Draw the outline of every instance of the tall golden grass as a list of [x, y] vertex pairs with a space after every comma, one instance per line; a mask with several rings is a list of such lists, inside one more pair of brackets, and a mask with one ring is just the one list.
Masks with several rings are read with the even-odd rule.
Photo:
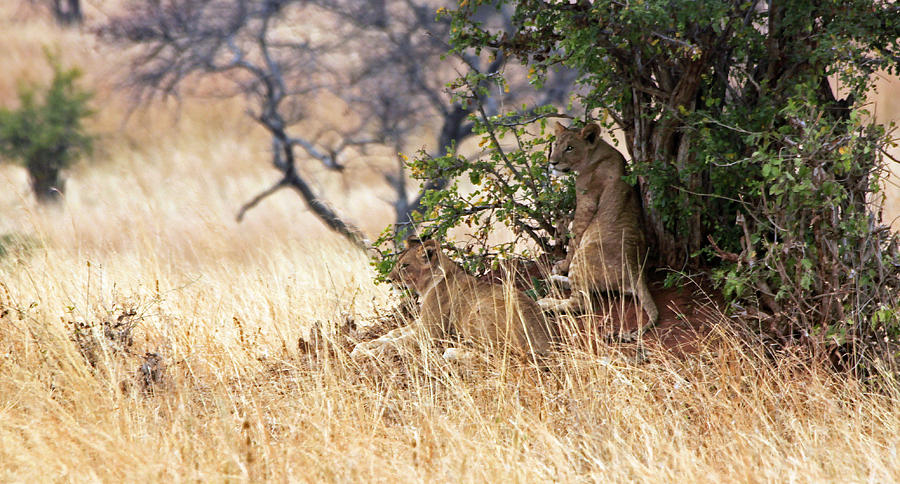
[[[683, 359], [657, 353], [638, 365], [605, 344], [589, 354], [570, 347], [553, 356], [549, 373], [496, 360], [461, 371], [431, 357], [403, 360], [400, 375], [366, 371], [340, 353], [311, 364], [297, 344], [315, 321], [338, 325], [348, 318], [364, 320], [393, 303], [384, 287], [375, 285], [365, 256], [321, 226], [288, 191], [266, 200], [239, 225], [233, 218], [240, 204], [276, 178], [263, 160], [268, 156], [266, 139], [232, 102], [193, 102], [141, 111], [122, 126], [128, 102], [108, 81], [124, 64], [85, 33], [60, 30], [37, 14], [4, 4], [0, 9], [0, 44], [6, 75], [0, 81], [0, 102], [12, 103], [16, 77], [45, 76], [40, 45], [60, 48], [65, 62], [81, 64], [97, 92], [95, 130], [102, 134], [101, 150], [72, 173], [63, 206], [54, 209], [35, 206], [22, 169], [0, 164], [0, 235], [12, 234], [0, 263], [0, 472], [1, 482], [338, 481], [409, 481], [894, 482], [900, 480], [898, 386], [875, 395], [853, 380], [786, 355], [776, 364], [727, 335], [711, 350]], [[377, 189], [342, 188], [340, 178], [316, 174], [342, 211], [372, 234], [391, 219]], [[151, 372], [148, 352], [162, 360], [161, 381], [141, 386]], [[88, 3], [90, 16], [103, 15], [104, 2]], [[130, 343], [116, 324], [133, 324]]]

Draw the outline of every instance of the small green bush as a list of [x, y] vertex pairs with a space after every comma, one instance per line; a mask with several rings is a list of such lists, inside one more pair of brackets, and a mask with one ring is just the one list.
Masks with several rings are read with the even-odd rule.
[[48, 54], [48, 60], [53, 69], [54, 75], [50, 85], [45, 87], [22, 83], [18, 88], [19, 108], [14, 110], [0, 108], [0, 155], [23, 165], [28, 171], [33, 191], [39, 202], [56, 202], [64, 190], [64, 182], [60, 172], [71, 166], [81, 155], [91, 152], [93, 137], [87, 133], [81, 122], [92, 113], [88, 105], [93, 93], [78, 87], [76, 83], [82, 74], [77, 68], [64, 69], [56, 57]]

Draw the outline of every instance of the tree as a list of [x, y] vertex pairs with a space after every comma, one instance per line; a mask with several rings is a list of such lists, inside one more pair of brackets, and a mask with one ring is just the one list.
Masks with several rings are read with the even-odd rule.
[[[473, 108], [456, 103], [442, 91], [456, 71], [440, 60], [448, 48], [449, 18], [435, 22], [435, 12], [442, 2], [383, 0], [377, 2], [282, 0], [168, 0], [137, 3], [100, 30], [108, 40], [142, 47], [133, 62], [129, 81], [148, 99], [155, 94], [171, 95], [191, 86], [199, 76], [214, 76], [232, 81], [235, 94], [246, 96], [254, 118], [272, 134], [273, 164], [282, 174], [281, 179], [241, 208], [238, 219], [267, 196], [284, 187], [294, 188], [319, 218], [331, 228], [363, 246], [364, 237], [357, 228], [331, 208], [298, 171], [296, 147], [331, 170], [342, 171], [349, 152], [360, 154], [373, 146], [388, 147], [398, 156], [395, 168], [383, 171], [384, 179], [395, 191], [394, 207], [398, 226], [410, 223], [412, 213], [420, 209], [422, 192], [443, 188], [448, 181], [440, 177], [426, 181], [419, 193], [410, 195], [403, 156], [410, 134], [431, 118], [440, 120], [435, 143], [439, 155], [452, 152], [463, 139], [471, 135], [472, 124], [466, 119]], [[306, 116], [303, 107], [325, 93], [340, 98], [359, 118], [351, 125], [328, 127], [340, 140], [328, 146], [318, 143], [314, 135], [296, 133], [295, 125]], [[470, 56], [470, 60], [489, 72], [498, 70], [504, 59], [486, 60]], [[328, 34], [321, 33], [327, 24]]]
[[76, 68], [64, 70], [56, 57], [48, 55], [48, 59], [53, 69], [54, 75], [50, 85], [45, 88], [22, 84], [18, 89], [19, 108], [15, 110], [0, 108], [0, 154], [22, 163], [28, 172], [33, 190], [39, 202], [56, 202], [64, 191], [64, 182], [61, 171], [69, 167], [82, 155], [91, 151], [93, 137], [85, 131], [82, 121], [93, 112], [87, 105], [93, 94], [80, 88], [76, 84], [82, 73]]
[[328, 49], [328, 44], [273, 33], [275, 26], [283, 23], [291, 7], [301, 7], [306, 1], [212, 0], [165, 0], [131, 4], [127, 13], [111, 21], [99, 31], [108, 39], [144, 47], [134, 59], [129, 81], [139, 94], [139, 100], [150, 100], [157, 94], [173, 95], [200, 76], [216, 76], [230, 81], [234, 88], [233, 94], [243, 94], [247, 99], [251, 116], [272, 135], [273, 164], [282, 174], [276, 183], [243, 206], [237, 215], [239, 221], [246, 211], [277, 190], [287, 187], [294, 189], [303, 199], [315, 215], [329, 227], [360, 246], [365, 246], [365, 237], [354, 225], [346, 221], [313, 190], [309, 182], [297, 169], [295, 147], [299, 147], [330, 169], [339, 171], [345, 168], [337, 161], [338, 149], [325, 152], [309, 139], [291, 134], [290, 126], [304, 117], [296, 99], [314, 94], [330, 81], [328, 74], [319, 68], [321, 53]]
[[[862, 102], [878, 69], [897, 74], [900, 61], [900, 5], [881, 0], [817, 1], [706, 0], [687, 2], [606, 0], [559, 2], [462, 1], [452, 15], [452, 42], [456, 53], [487, 51], [517, 59], [541, 78], [561, 65], [578, 70], [587, 122], [594, 118], [623, 130], [633, 169], [628, 179], [639, 187], [658, 265], [714, 275], [733, 304], [748, 313], [759, 297], [761, 331], [781, 342], [799, 339], [832, 348], [882, 348], [900, 335], [898, 239], [880, 224], [877, 202], [885, 145], [891, 141], [885, 128], [871, 124]], [[515, 6], [511, 27], [490, 28], [474, 18], [484, 5]]]
[[83, 15], [80, 0], [53, 0], [53, 9], [54, 15], [58, 22], [63, 25], [80, 24], [83, 20]]
[[44, 8], [49, 8], [58, 24], [65, 26], [80, 24], [84, 21], [81, 0], [28, 0], [29, 3], [43, 9]]

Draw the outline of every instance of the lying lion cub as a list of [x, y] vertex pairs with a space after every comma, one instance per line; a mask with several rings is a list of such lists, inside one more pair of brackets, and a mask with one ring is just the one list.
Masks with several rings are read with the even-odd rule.
[[558, 312], [583, 310], [591, 293], [603, 291], [617, 291], [636, 296], [650, 320], [638, 333], [655, 324], [659, 313], [650, 293], [642, 269], [647, 250], [644, 234], [641, 227], [640, 205], [635, 190], [622, 179], [625, 172], [625, 159], [619, 152], [600, 137], [600, 126], [591, 123], [581, 130], [569, 129], [556, 122], [556, 140], [551, 148], [550, 165], [557, 172], [576, 172], [576, 208], [572, 226], [572, 235], [566, 259], [555, 266], [553, 272], [559, 274], [568, 273], [572, 291], [570, 299], [545, 298], [537, 301], [543, 309]]
[[403, 284], [420, 295], [420, 324], [397, 329], [373, 341], [358, 344], [350, 355], [355, 358], [365, 355], [378, 356], [388, 347], [412, 343], [418, 330], [431, 340], [458, 339], [496, 348], [508, 347], [511, 352], [519, 356], [543, 356], [549, 351], [550, 339], [546, 322], [537, 304], [521, 291], [503, 285], [480, 281], [466, 272], [442, 252], [435, 240], [418, 241], [413, 239], [399, 256], [396, 266], [389, 276], [391, 280]]

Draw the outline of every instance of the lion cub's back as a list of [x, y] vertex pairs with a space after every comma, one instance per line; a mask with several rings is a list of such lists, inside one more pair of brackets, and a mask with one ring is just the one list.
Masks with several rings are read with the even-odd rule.
[[457, 310], [457, 328], [463, 335], [487, 344], [505, 343], [507, 340], [519, 350], [528, 353], [533, 349], [536, 353], [543, 354], [549, 349], [550, 341], [545, 320], [538, 304], [521, 291], [512, 287], [480, 281], [472, 278], [468, 283], [461, 286], [454, 304]]
[[646, 249], [645, 235], [643, 230], [640, 203], [633, 187], [622, 180], [618, 180], [614, 189], [614, 196], [602, 200], [597, 212], [583, 237], [583, 243], [602, 243], [605, 252], [622, 253], [624, 259], [642, 258]]

